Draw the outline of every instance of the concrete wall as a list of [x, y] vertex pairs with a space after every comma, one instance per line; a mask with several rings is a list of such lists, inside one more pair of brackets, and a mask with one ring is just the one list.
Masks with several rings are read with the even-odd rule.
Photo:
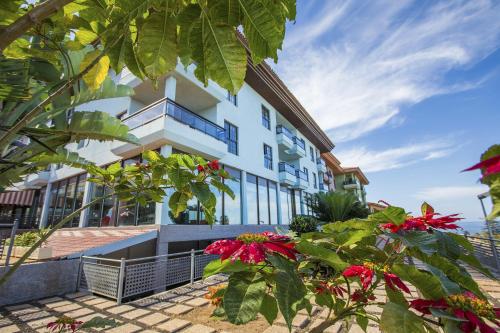
[[[0, 306], [24, 302], [69, 293], [76, 291], [77, 278], [79, 267], [79, 258], [72, 260], [66, 260], [27, 264], [21, 266], [5, 284], [0, 287]], [[6, 268], [4, 267], [0, 267], [0, 275], [4, 275]]]

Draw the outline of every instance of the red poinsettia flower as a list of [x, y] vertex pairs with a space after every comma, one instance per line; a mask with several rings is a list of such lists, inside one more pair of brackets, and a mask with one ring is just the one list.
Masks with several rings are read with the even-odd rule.
[[220, 240], [213, 243], [205, 249], [205, 253], [220, 255], [222, 260], [230, 258], [233, 262], [238, 259], [246, 263], [250, 263], [255, 264], [264, 261], [266, 253], [279, 253], [293, 260], [297, 260], [295, 256], [296, 252], [294, 248], [295, 244], [286, 236], [279, 235], [269, 232], [252, 234], [250, 233], [240, 235], [234, 240]]
[[362, 286], [364, 290], [368, 289], [368, 288], [372, 281], [374, 275], [374, 271], [369, 263], [365, 263], [364, 265], [353, 265], [345, 269], [343, 273], [342, 273], [344, 277], [353, 277], [358, 276], [360, 279]]
[[471, 167], [464, 170], [462, 171], [469, 171], [478, 169], [482, 169], [483, 171], [483, 177], [485, 177], [493, 174], [500, 173], [500, 155], [498, 155], [482, 161], [476, 164]]
[[64, 330], [70, 330], [71, 332], [75, 332], [83, 323], [82, 321], [78, 321], [70, 317], [64, 316], [60, 318], [59, 318], [53, 322], [48, 323], [46, 326], [48, 330], [53, 332], [57, 331], [60, 332]]
[[496, 332], [493, 328], [486, 324], [481, 317], [485, 318], [493, 322], [498, 326], [500, 325], [495, 321], [499, 316], [499, 309], [493, 308], [487, 301], [480, 299], [470, 292], [466, 292], [458, 295], [453, 295], [437, 300], [429, 300], [417, 299], [410, 302], [410, 307], [411, 307], [424, 314], [431, 314], [431, 308], [444, 310], [451, 314], [455, 315], [456, 317], [465, 320], [459, 324], [460, 330], [467, 333], [475, 332], [477, 327], [481, 333], [492, 333]]
[[397, 287], [401, 290], [409, 294], [411, 294], [410, 290], [409, 289], [403, 282], [399, 277], [392, 273], [390, 273], [384, 272], [384, 278], [386, 285], [392, 289], [392, 290], [396, 290], [396, 286]]
[[197, 165], [197, 168], [198, 172], [203, 172], [204, 171], [204, 167], [201, 165]]
[[435, 213], [433, 207], [426, 203], [422, 204], [422, 216], [418, 217], [408, 217], [403, 224], [396, 225], [392, 223], [388, 223], [381, 225], [382, 228], [389, 229], [394, 233], [395, 233], [401, 230], [416, 230], [425, 231], [430, 228], [439, 229], [456, 229], [460, 227], [454, 223], [462, 219], [458, 217], [457, 218], [458, 214], [454, 214], [450, 215], [442, 216], [438, 213]]
[[210, 169], [215, 170], [219, 170], [220, 168], [220, 166], [218, 160], [213, 160], [215, 161], [208, 162], [208, 164], [207, 164]]
[[332, 284], [328, 284], [327, 282], [321, 281], [315, 289], [315, 292], [318, 294], [329, 293], [336, 296], [337, 297], [343, 297], [345, 292], [347, 294], [347, 290], [341, 286], [336, 285]]

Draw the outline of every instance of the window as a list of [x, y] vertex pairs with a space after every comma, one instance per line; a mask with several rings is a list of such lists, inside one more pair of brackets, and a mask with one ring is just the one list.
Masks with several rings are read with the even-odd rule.
[[127, 116], [127, 110], [125, 110], [120, 112], [116, 115], [116, 117], [117, 119], [122, 120]]
[[267, 180], [259, 177], [258, 180], [258, 195], [259, 201], [258, 199], [259, 207], [259, 224], [264, 225], [270, 224], [269, 219], [269, 201], [267, 184]]
[[315, 160], [315, 156], [314, 149], [311, 145], [309, 148], [310, 148], [310, 158], [313, 163]]
[[262, 125], [269, 130], [270, 130], [271, 126], [270, 121], [270, 115], [269, 111], [266, 107], [262, 105]]
[[316, 173], [313, 172], [312, 174], [313, 176], [313, 185], [314, 189], [317, 189], [317, 177]]
[[227, 94], [227, 100], [236, 106], [238, 105], [237, 100], [237, 95], [233, 95], [228, 89]]
[[304, 174], [305, 173], [307, 180], [309, 180], [309, 175], [308, 170], [305, 166], [303, 169]]
[[[83, 202], [83, 193], [87, 175], [83, 174], [71, 178], [52, 183], [49, 200], [48, 225], [54, 225], [73, 212], [81, 207]], [[64, 225], [64, 227], [77, 227], [79, 224], [79, 215], [74, 217], [71, 221]]]
[[77, 147], [77, 149], [80, 149], [84, 147], [86, 141], [87, 140], [83, 139], [79, 141]]
[[292, 191], [292, 190], [283, 186], [284, 187], [280, 187], [281, 206], [282, 216], [282, 224], [290, 224], [293, 214]]
[[233, 154], [238, 155], [238, 128], [230, 123], [226, 121], [224, 122], [225, 134], [226, 141], [228, 148], [228, 152], [232, 153]]
[[272, 170], [273, 170], [273, 160], [272, 151], [272, 147], [268, 146], [269, 145], [264, 144], [264, 164], [265, 168]]
[[258, 224], [258, 202], [257, 181], [257, 177], [251, 174], [247, 174], [247, 206], [248, 224], [254, 224], [252, 225]]
[[275, 225], [273, 224], [278, 224], [278, 218], [277, 197], [277, 187], [276, 183], [269, 180], [268, 182], [269, 204], [270, 220], [270, 224]]

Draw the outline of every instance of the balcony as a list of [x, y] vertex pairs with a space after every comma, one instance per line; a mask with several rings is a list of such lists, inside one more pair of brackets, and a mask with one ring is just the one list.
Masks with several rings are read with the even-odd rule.
[[326, 165], [326, 164], [323, 159], [322, 159], [318, 157], [316, 159], [317, 167], [318, 171], [322, 173], [326, 173], [327, 170]]
[[152, 104], [123, 119], [123, 123], [130, 128], [130, 133], [134, 135], [139, 139], [141, 146], [120, 142], [114, 143], [112, 149], [113, 153], [120, 156], [129, 156], [134, 153], [142, 151], [144, 146], [147, 149], [152, 149], [162, 145], [169, 144], [174, 146], [189, 153], [196, 153], [208, 158], [221, 158], [227, 151], [227, 146], [225, 142], [225, 129], [189, 110], [169, 99], [164, 98]]
[[343, 184], [344, 189], [357, 189], [358, 187], [358, 185], [355, 179], [348, 179], [344, 181]]
[[278, 125], [277, 127], [276, 125], [277, 140], [278, 144], [286, 149], [290, 149], [292, 148], [294, 144], [293, 140], [294, 136], [292, 132], [287, 128], [282, 125]]
[[292, 186], [296, 189], [301, 189], [303, 190], [308, 188], [309, 186], [308, 174], [303, 171], [299, 170], [295, 170], [296, 178], [296, 182], [294, 186]]
[[281, 162], [278, 164], [279, 176], [280, 184], [288, 186], [293, 186], [296, 184], [297, 180], [296, 171], [294, 166], [289, 164], [285, 162]]
[[278, 125], [276, 128], [277, 136], [277, 141], [279, 145], [280, 154], [280, 158], [287, 161], [295, 160], [305, 156], [306, 154], [305, 145], [305, 141], [297, 137], [286, 127], [282, 125]]
[[35, 174], [31, 174], [27, 175], [24, 181], [24, 188], [38, 188], [47, 185], [50, 179], [50, 168], [48, 167], [49, 168], [40, 171]]
[[327, 186], [321, 183], [319, 185], [319, 191], [322, 192], [327, 192], [328, 190]]

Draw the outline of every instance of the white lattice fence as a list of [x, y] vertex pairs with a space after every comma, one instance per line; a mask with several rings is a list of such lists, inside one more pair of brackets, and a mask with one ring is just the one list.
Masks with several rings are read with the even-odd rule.
[[130, 265], [125, 267], [125, 280], [123, 297], [127, 297], [152, 291], [165, 286], [165, 277], [168, 265], [168, 258], [162, 258], [156, 260], [144, 263]]
[[85, 289], [94, 293], [114, 298], [117, 298], [119, 275], [119, 267], [96, 263], [88, 262], [83, 262], [82, 264], [79, 289]]
[[216, 255], [202, 254], [203, 255], [199, 255], [195, 256], [195, 269], [194, 278], [200, 278], [203, 276], [203, 272], [206, 265], [213, 260], [218, 258], [218, 256]]

